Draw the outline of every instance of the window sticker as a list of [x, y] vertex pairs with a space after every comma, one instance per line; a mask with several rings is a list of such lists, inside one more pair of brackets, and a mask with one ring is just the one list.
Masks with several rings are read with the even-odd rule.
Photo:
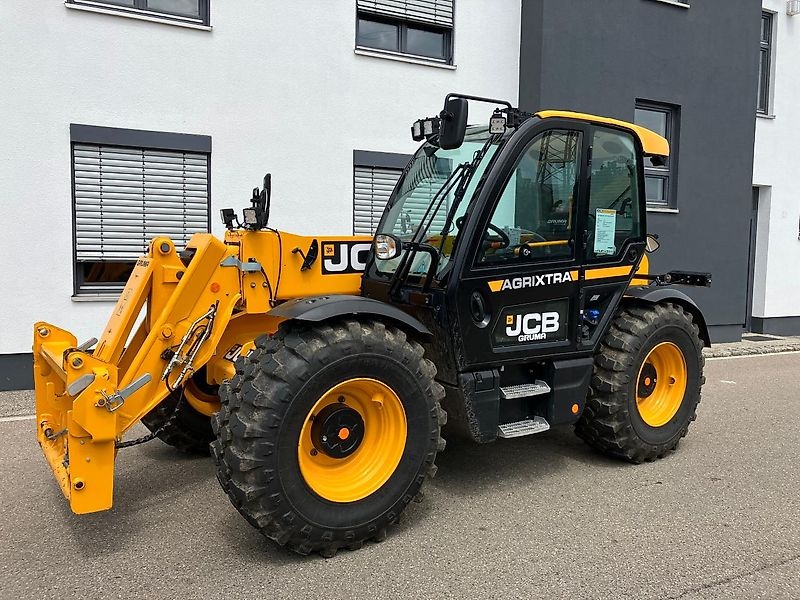
[[617, 213], [615, 209], [605, 209], [597, 208], [596, 213], [594, 240], [594, 253], [597, 255], [614, 255], [616, 252], [615, 244], [616, 224]]

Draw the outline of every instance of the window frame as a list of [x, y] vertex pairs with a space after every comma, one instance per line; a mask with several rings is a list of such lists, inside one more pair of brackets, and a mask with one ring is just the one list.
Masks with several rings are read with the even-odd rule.
[[199, 12], [199, 18], [183, 14], [160, 10], [148, 9], [148, 0], [132, 0], [134, 6], [128, 6], [113, 0], [65, 0], [65, 4], [77, 7], [84, 7], [118, 13], [122, 15], [151, 18], [182, 24], [189, 24], [206, 27], [210, 27], [210, 0], [198, 0]]
[[[426, 22], [400, 18], [372, 12], [356, 8], [355, 49], [381, 54], [388, 56], [406, 57], [442, 65], [454, 65], [455, 1], [453, 0], [453, 27], [447, 27]], [[390, 25], [398, 26], [398, 50], [394, 51], [381, 48], [376, 48], [361, 44], [359, 39], [359, 35], [362, 19]], [[412, 53], [407, 50], [407, 33], [409, 27], [443, 34], [444, 58], [440, 58]]]
[[761, 18], [762, 30], [766, 21], [768, 27], [767, 32], [766, 39], [760, 35], [759, 67], [765, 54], [767, 59], [767, 69], [759, 72], [758, 89], [756, 112], [759, 115], [769, 115], [772, 103], [772, 97], [771, 90], [774, 77], [773, 72], [773, 52], [775, 37], [775, 19], [776, 13], [763, 10], [761, 14]]
[[[81, 265], [87, 262], [103, 262], [101, 261], [79, 261], [77, 255], [77, 210], [74, 149], [76, 145], [91, 144], [150, 150], [159, 150], [203, 154], [207, 156], [207, 232], [211, 233], [211, 137], [203, 135], [117, 128], [79, 124], [70, 124], [70, 136], [69, 151], [70, 155], [71, 219], [72, 234], [71, 243], [71, 256], [73, 280], [73, 299], [82, 300], [104, 300], [115, 299], [124, 288], [124, 282], [117, 284], [109, 283], [107, 292], [87, 291], [81, 288], [86, 284]], [[129, 262], [124, 260], [107, 262]]]
[[[645, 185], [643, 191], [648, 209], [677, 209], [677, 186], [680, 120], [680, 106], [672, 104], [641, 99], [637, 99], [635, 103], [635, 110], [643, 110], [662, 113], [666, 114], [667, 119], [665, 128], [667, 140], [670, 146], [670, 154], [664, 165], [660, 167], [648, 166], [646, 161], [643, 165]], [[646, 182], [649, 177], [664, 180], [665, 201], [661, 202], [647, 200], [647, 189]]]

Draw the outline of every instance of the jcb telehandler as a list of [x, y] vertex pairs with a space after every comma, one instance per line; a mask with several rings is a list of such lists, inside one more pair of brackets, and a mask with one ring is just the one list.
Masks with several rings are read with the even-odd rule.
[[[71, 333], [42, 321], [33, 328], [38, 442], [75, 514], [111, 508], [115, 459], [118, 449], [156, 437], [187, 452], [213, 452], [220, 483], [240, 513], [268, 538], [301, 554], [317, 551], [326, 556], [382, 538], [435, 469], [434, 460], [445, 444], [439, 432], [449, 417], [449, 430], [480, 443], [543, 432], [553, 425], [574, 424], [577, 435], [599, 451], [636, 463], [659, 458], [676, 448], [694, 417], [704, 379], [702, 349], [710, 341], [704, 318], [692, 299], [668, 284], [710, 285], [709, 274], [683, 272], [649, 275], [646, 251], [657, 249], [656, 239], [647, 235], [644, 165], [662, 161], [670, 154], [667, 140], [641, 127], [612, 119], [561, 111], [527, 114], [502, 101], [450, 94], [440, 115], [415, 122], [411, 134], [423, 144], [405, 169], [388, 202], [375, 237], [297, 236], [267, 227], [271, 182], [256, 190], [240, 224], [234, 210], [224, 209], [225, 239], [198, 233], [180, 252], [168, 238], [157, 237], [137, 263], [99, 339], [80, 344]], [[467, 126], [468, 101], [495, 105], [489, 126]], [[141, 419], [152, 435], [124, 442], [123, 434]]]

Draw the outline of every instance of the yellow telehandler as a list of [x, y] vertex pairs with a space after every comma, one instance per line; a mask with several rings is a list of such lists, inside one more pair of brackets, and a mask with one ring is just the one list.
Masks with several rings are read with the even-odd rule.
[[[41, 321], [33, 326], [37, 441], [74, 513], [98, 512], [112, 506], [115, 460], [120, 449], [157, 437], [185, 452], [213, 454], [222, 487], [241, 514], [267, 537], [301, 554], [333, 555], [340, 548], [358, 549], [366, 540], [380, 540], [435, 470], [434, 459], [445, 445], [440, 429], [481, 443], [540, 433], [555, 425], [574, 425], [577, 435], [600, 451], [635, 463], [657, 459], [674, 449], [694, 419], [703, 380], [702, 347], [711, 344], [704, 318], [693, 301], [673, 285], [710, 286], [709, 274], [677, 271], [650, 275], [646, 255], [659, 245], [646, 229], [645, 163], [662, 161], [670, 154], [667, 140], [641, 127], [613, 119], [562, 111], [526, 113], [501, 100], [450, 93], [439, 116], [415, 121], [411, 136], [422, 143], [394, 189], [374, 237], [297, 236], [269, 228], [270, 175], [239, 217], [233, 209], [222, 209], [225, 237], [197, 233], [183, 250], [159, 236], [138, 261], [99, 339], [81, 343], [66, 330]], [[495, 108], [488, 126], [467, 126], [469, 102], [490, 103]], [[149, 436], [125, 441], [122, 436], [140, 420], [152, 431]]]

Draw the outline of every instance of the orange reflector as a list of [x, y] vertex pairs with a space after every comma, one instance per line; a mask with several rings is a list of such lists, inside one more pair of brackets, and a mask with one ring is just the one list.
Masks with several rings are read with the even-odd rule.
[[344, 427], [339, 430], [338, 436], [341, 440], [345, 440], [349, 437], [350, 433], [349, 429], [348, 429]]
[[215, 282], [213, 282], [210, 286], [210, 290], [212, 293], [216, 293], [220, 291], [221, 287], [219, 283]]
[[574, 414], [578, 414], [580, 407], [578, 404], [573, 404], [571, 408], [572, 413]]

